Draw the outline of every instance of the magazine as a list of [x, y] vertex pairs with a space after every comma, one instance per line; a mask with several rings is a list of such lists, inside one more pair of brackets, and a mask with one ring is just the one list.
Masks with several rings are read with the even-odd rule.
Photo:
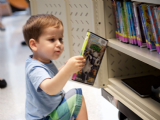
[[103, 58], [104, 53], [108, 43], [108, 40], [105, 39], [91, 32], [87, 32], [87, 34], [84, 42], [82, 47], [81, 54], [82, 55], [83, 55], [86, 60], [86, 62], [85, 66], [81, 70], [74, 74], [73, 73], [72, 80], [87, 84], [91, 85], [95, 85], [94, 84], [100, 65]]

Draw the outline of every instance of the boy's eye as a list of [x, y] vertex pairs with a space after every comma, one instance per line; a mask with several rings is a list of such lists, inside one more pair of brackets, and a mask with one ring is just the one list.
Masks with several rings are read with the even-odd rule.
[[59, 38], [59, 41], [63, 43], [63, 38]]
[[49, 39], [50, 41], [54, 41], [56, 39], [51, 38], [53, 39]]

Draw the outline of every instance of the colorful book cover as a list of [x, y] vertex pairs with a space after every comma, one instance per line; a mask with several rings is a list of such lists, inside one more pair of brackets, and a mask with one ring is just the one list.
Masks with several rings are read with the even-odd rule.
[[133, 15], [132, 9], [131, 2], [128, 2], [130, 15], [131, 24], [132, 34], [132, 44], [136, 44], [135, 45], [137, 44], [135, 31], [134, 24], [133, 18], [134, 20]]
[[119, 35], [119, 40], [123, 42], [124, 41], [123, 37], [124, 33], [123, 29], [124, 25], [123, 27], [122, 17], [121, 4], [121, 2], [119, 1], [117, 1], [117, 7], [119, 16], [120, 26], [120, 31], [121, 31]]
[[140, 16], [142, 24], [143, 32], [145, 37], [147, 48], [149, 48], [148, 39], [146, 31], [144, 19], [142, 13], [142, 6], [141, 5], [142, 4], [138, 5]]
[[120, 8], [118, 0], [116, 3], [118, 16], [119, 26], [120, 30], [119, 28], [119, 39], [121, 42], [121, 32], [122, 34], [121, 25], [121, 20], [120, 16], [121, 18], [120, 13]]
[[126, 24], [127, 34], [127, 44], [130, 40], [129, 26], [128, 16], [127, 12], [126, 1], [124, 1], [123, 4], [124, 8], [124, 12]]
[[157, 7], [154, 7], [153, 9], [153, 13], [155, 20], [156, 26], [158, 31], [158, 35], [160, 38], [160, 30], [158, 26], [158, 20], [157, 22], [158, 18], [157, 14], [158, 16], [158, 11]]
[[160, 32], [160, 6], [158, 7], [157, 8], [157, 18], [159, 30]]
[[133, 15], [133, 22], [135, 35], [134, 40], [134, 44], [137, 45], [138, 45], [138, 43], [137, 36], [138, 36], [136, 28], [138, 23], [137, 22], [134, 9], [133, 2], [131, 3], [131, 7]]
[[126, 5], [128, 17], [129, 29], [129, 35], [130, 33], [129, 39], [129, 43], [132, 44], [133, 43], [132, 40], [133, 42], [132, 35], [131, 22], [130, 18], [131, 14], [130, 16], [129, 5], [127, 1], [126, 4]]
[[121, 5], [122, 17], [123, 27], [124, 25], [123, 29], [124, 33], [123, 35], [123, 39], [125, 43], [128, 43], [128, 36], [127, 27], [125, 15], [126, 15], [125, 12], [123, 3], [121, 3]]
[[116, 34], [116, 38], [119, 39], [119, 35], [120, 31], [119, 28], [120, 30], [119, 22], [118, 13], [117, 9], [116, 2], [115, 0], [112, 1], [113, 12], [115, 20]]
[[86, 60], [86, 64], [85, 64], [84, 68], [77, 72], [78, 73], [73, 74], [72, 79], [72, 80], [87, 84], [91, 85], [95, 85], [94, 84], [100, 65], [103, 58], [104, 53], [108, 43], [108, 40], [105, 39], [91, 32], [87, 32], [87, 34], [81, 50], [81, 55], [83, 55]]
[[138, 6], [139, 3], [135, 2], [133, 4], [133, 8], [135, 19], [134, 19], [136, 23], [135, 22], [135, 27], [136, 35], [139, 48], [140, 47], [146, 47], [146, 43], [142, 41], [145, 41], [144, 32], [143, 34], [142, 25], [142, 21], [141, 23], [140, 18]]
[[154, 41], [152, 32], [151, 27], [151, 23], [149, 17], [148, 10], [147, 9], [147, 5], [145, 4], [140, 5], [142, 6], [142, 14], [143, 12], [142, 16], [144, 19], [144, 21], [145, 25], [144, 23], [147, 33], [146, 31], [148, 38], [148, 43], [150, 51], [156, 50], [155, 41]]
[[155, 43], [157, 52], [160, 53], [160, 40], [158, 36], [158, 32], [156, 27], [155, 20], [153, 14], [153, 8], [155, 7], [148, 5], [147, 7], [149, 15], [150, 20], [151, 22], [151, 26], [152, 30]]

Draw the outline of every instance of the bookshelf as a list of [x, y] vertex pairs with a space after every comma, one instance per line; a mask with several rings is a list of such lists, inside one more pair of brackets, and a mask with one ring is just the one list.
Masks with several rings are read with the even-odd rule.
[[113, 48], [126, 54], [141, 61], [150, 65], [158, 69], [160, 69], [160, 56], [159, 53], [158, 55], [156, 51], [152, 52], [151, 52], [146, 48], [141, 48], [137, 46], [132, 45], [123, 43], [116, 39], [108, 39], [109, 41], [108, 45]]
[[[132, 111], [138, 115], [140, 117], [145, 120], [159, 120], [160, 118], [160, 104], [149, 97], [147, 98], [142, 98], [140, 97], [135, 93], [123, 84], [121, 83], [121, 79], [125, 78], [129, 78], [146, 75], [152, 74], [159, 75], [160, 73], [160, 56], [156, 51], [152, 52], [151, 52], [146, 48], [141, 48], [137, 46], [120, 42], [116, 37], [115, 32], [114, 34], [115, 28], [114, 17], [112, 9], [109, 8], [112, 7], [111, 1], [106, 0], [104, 3], [105, 8], [104, 9], [105, 13], [106, 29], [106, 37], [109, 41], [108, 45], [109, 47], [107, 51], [107, 58], [108, 64], [107, 62], [108, 74], [108, 83], [106, 88], [103, 88], [104, 91], [106, 91], [117, 99]], [[160, 5], [160, 1], [158, 0], [131, 0], [134, 1], [155, 4], [156, 4]], [[125, 61], [129, 60], [130, 58], [130, 63], [126, 65]], [[144, 68], [139, 67], [140, 63], [143, 67]], [[123, 64], [119, 64], [117, 63], [122, 63], [123, 61]], [[128, 69], [125, 69], [127, 65]], [[137, 72], [138, 69], [142, 69], [138, 71]], [[150, 69], [148, 70], [143, 70], [145, 69]], [[134, 71], [134, 67], [136, 68]]]
[[154, 4], [160, 4], [160, 1], [158, 0], [132, 0], [130, 1], [141, 2]]
[[[106, 38], [109, 42], [108, 43], [108, 47], [105, 54], [100, 67], [96, 81], [95, 87], [101, 88], [106, 91], [117, 99], [122, 103], [128, 108], [140, 117], [145, 120], [159, 120], [160, 116], [160, 103], [157, 102], [150, 98], [141, 98], [136, 94], [121, 83], [121, 78], [133, 77], [147, 75], [153, 73], [160, 76], [160, 55], [155, 52], [151, 52], [145, 48], [141, 48], [128, 44], [123, 43], [116, 39], [114, 18], [112, 8], [111, 0], [30, 0], [31, 6], [31, 11], [32, 15], [37, 14], [52, 14], [61, 19], [63, 23], [64, 27], [64, 44], [65, 48], [64, 52], [59, 59], [55, 61], [56, 66], [58, 67], [64, 64], [67, 59], [74, 55], [80, 55], [80, 50], [83, 44], [84, 39], [88, 30]], [[151, 3], [160, 5], [160, 0], [131, 0], [133, 1]]]

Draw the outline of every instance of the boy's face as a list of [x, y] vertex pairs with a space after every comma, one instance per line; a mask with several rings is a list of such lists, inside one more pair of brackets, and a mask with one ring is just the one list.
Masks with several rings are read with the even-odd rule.
[[61, 25], [59, 28], [49, 27], [44, 29], [43, 33], [40, 35], [39, 40], [36, 44], [37, 48], [36, 52], [35, 50], [38, 60], [39, 58], [41, 62], [50, 62], [50, 60], [54, 60], [59, 58], [62, 53], [64, 49], [63, 40], [63, 28]]

